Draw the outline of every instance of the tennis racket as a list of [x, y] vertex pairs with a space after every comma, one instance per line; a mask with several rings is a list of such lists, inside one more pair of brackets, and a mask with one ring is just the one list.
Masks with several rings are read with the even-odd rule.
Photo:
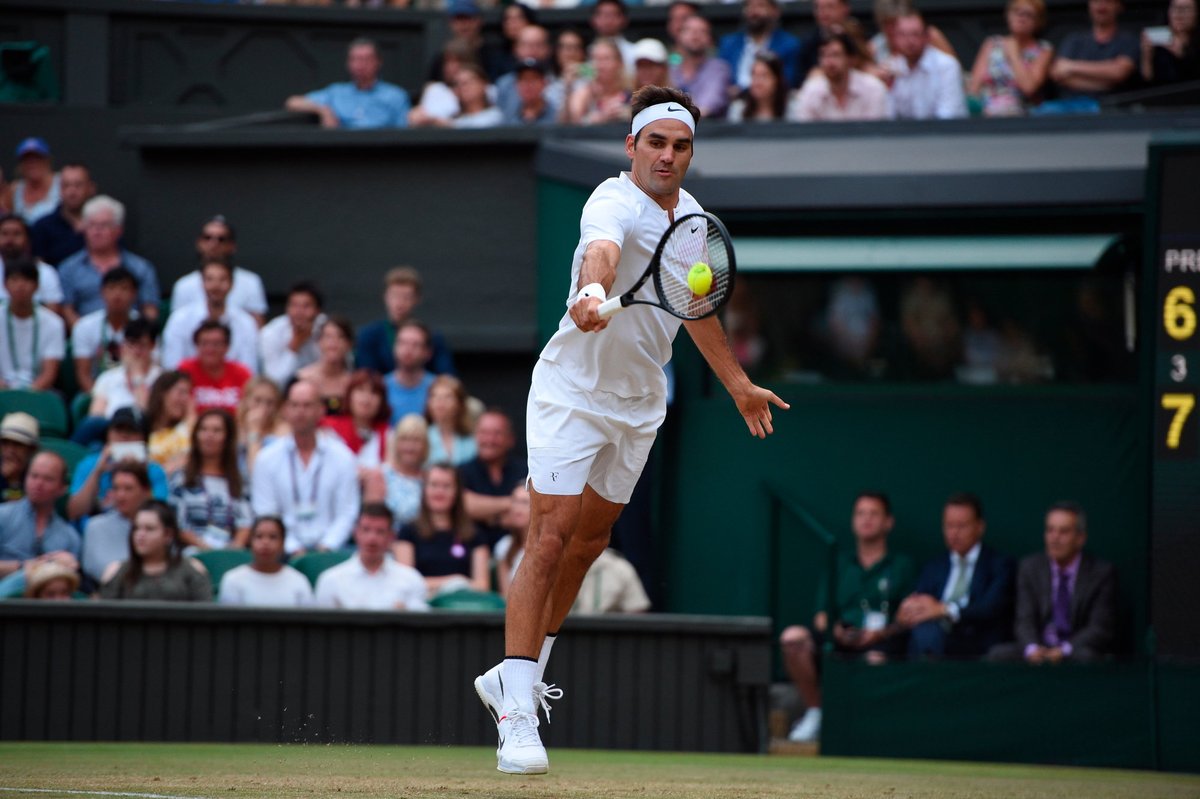
[[[601, 318], [607, 318], [632, 304], [644, 304], [658, 307], [684, 320], [698, 320], [717, 313], [729, 298], [732, 292], [736, 269], [735, 259], [730, 237], [723, 223], [710, 213], [692, 213], [680, 217], [665, 232], [644, 273], [631, 289], [600, 304], [597, 311]], [[696, 294], [689, 285], [688, 274], [696, 265], [707, 265], [711, 273], [711, 282], [708, 292]], [[652, 277], [657, 299], [639, 299], [634, 296]]]

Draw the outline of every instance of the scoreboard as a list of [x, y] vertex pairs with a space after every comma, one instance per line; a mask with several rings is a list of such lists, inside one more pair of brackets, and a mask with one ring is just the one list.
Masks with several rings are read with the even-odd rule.
[[1151, 555], [1151, 618], [1160, 655], [1194, 657], [1200, 654], [1200, 512], [1200, 338], [1200, 140], [1187, 143], [1164, 143], [1151, 146], [1147, 224], [1147, 258], [1142, 309], [1156, 330], [1149, 338], [1153, 411], [1153, 444], [1150, 519]]

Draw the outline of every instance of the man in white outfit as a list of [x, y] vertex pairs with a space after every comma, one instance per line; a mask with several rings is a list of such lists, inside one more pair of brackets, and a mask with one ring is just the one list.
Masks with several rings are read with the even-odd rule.
[[[603, 320], [597, 310], [609, 292], [628, 289], [645, 270], [662, 235], [678, 216], [703, 210], [680, 186], [690, 163], [699, 111], [686, 94], [675, 89], [647, 85], [633, 95], [631, 129], [624, 144], [633, 169], [601, 184], [586, 203], [581, 220], [581, 237], [573, 259], [568, 309], [534, 369], [527, 409], [531, 520], [522, 566], [510, 590], [506, 615], [506, 659], [475, 680], [476, 691], [499, 725], [498, 769], [505, 773], [536, 774], [548, 772], [548, 760], [537, 730], [536, 706], [562, 694], [541, 680], [557, 630], [569, 611], [588, 568], [607, 546], [612, 526], [631, 495], [666, 412], [666, 365], [681, 321], [660, 310], [640, 308]], [[752, 435], [763, 437], [772, 432], [771, 405], [789, 407], [771, 392], [751, 383], [729, 350], [720, 322], [715, 316], [682, 324], [733, 398]], [[653, 297], [653, 286], [645, 285], [638, 294]]]

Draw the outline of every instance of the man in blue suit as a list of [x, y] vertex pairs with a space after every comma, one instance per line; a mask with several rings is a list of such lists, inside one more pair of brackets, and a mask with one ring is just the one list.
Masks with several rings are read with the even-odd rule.
[[781, 13], [778, 4], [778, 0], [745, 0], [743, 7], [744, 30], [723, 36], [719, 43], [719, 57], [729, 63], [735, 84], [742, 89], [748, 88], [755, 55], [762, 50], [773, 52], [782, 60], [784, 72], [790, 86], [798, 86], [797, 66], [800, 48], [799, 39], [778, 28]]
[[974, 494], [960, 493], [948, 498], [943, 511], [943, 533], [948, 552], [925, 564], [913, 593], [903, 601], [897, 615], [897, 621], [912, 629], [909, 648], [909, 657], [980, 657], [991, 647], [1005, 640], [1011, 631], [1015, 564], [1012, 559], [983, 544], [982, 539], [986, 528], [981, 501]]

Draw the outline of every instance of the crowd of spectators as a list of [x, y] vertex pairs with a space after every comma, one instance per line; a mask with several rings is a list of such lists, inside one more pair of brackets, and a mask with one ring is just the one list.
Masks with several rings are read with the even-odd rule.
[[984, 542], [987, 525], [981, 500], [971, 493], [956, 493], [946, 500], [942, 513], [944, 552], [917, 569], [913, 559], [888, 544], [895, 521], [888, 496], [878, 492], [863, 492], [855, 499], [851, 516], [854, 550], [840, 553], [832, 598], [825, 577], [815, 599], [819, 610], [809, 624], [785, 627], [780, 638], [783, 663], [806, 709], [788, 735], [796, 743], [818, 739], [823, 719], [819, 661], [827, 643], [836, 654], [877, 664], [896, 657], [1009, 660], [1040, 664], [1093, 661], [1113, 656], [1118, 642], [1118, 593], [1115, 567], [1086, 551], [1087, 521], [1084, 509], [1075, 502], [1055, 502], [1045, 514], [1041, 549], [1018, 562]]
[[525, 5], [509, 5], [503, 13], [502, 45], [484, 40], [481, 7], [473, 0], [452, 0], [446, 5], [452, 37], [432, 64], [414, 105], [405, 89], [379, 79], [382, 61], [378, 47], [368, 38], [350, 44], [346, 68], [350, 80], [287, 99], [286, 108], [315, 114], [324, 127], [483, 127], [536, 124], [594, 125], [624, 120], [633, 90], [647, 84], [675, 86], [689, 92], [707, 118], [736, 122], [919, 119], [1095, 112], [1105, 97], [1137, 88], [1200, 79], [1200, 53], [1195, 46], [1196, 0], [1170, 0], [1167, 26], [1148, 28], [1140, 35], [1120, 27], [1121, 0], [1088, 0], [1089, 28], [1068, 33], [1058, 44], [1039, 38], [1048, 21], [1045, 0], [1008, 0], [1005, 10], [1006, 34], [987, 37], [975, 53], [958, 53], [938, 27], [928, 24], [911, 0], [876, 0], [873, 37], [852, 13], [848, 0], [815, 0], [810, 34], [800, 38], [782, 28], [780, 0], [742, 0], [742, 27], [715, 40], [699, 0], [673, 0], [667, 10], [665, 37], [631, 41], [624, 35], [629, 21], [625, 0], [599, 0], [592, 5], [587, 35], [571, 29], [559, 31], [556, 42]]
[[[202, 601], [217, 596], [222, 603], [421, 610], [456, 592], [505, 594], [519, 560], [528, 514], [524, 472], [509, 414], [474, 397], [458, 375], [446, 338], [414, 317], [421, 300], [422, 276], [410, 266], [394, 267], [383, 276], [381, 318], [355, 330], [351, 321], [327, 308], [321, 287], [307, 280], [288, 287], [282, 313], [270, 320], [263, 280], [238, 260], [238, 230], [222, 215], [203, 221], [194, 242], [196, 270], [180, 277], [164, 303], [155, 265], [126, 247], [124, 204], [99, 192], [85, 165], [71, 164], [55, 172], [48, 143], [30, 138], [17, 147], [20, 209], [0, 216], [0, 262], [5, 290], [0, 329], [0, 389], [15, 389], [78, 408], [72, 443], [78, 460], [71, 464], [41, 431], [35, 406], [0, 418], [0, 594]], [[49, 176], [55, 203], [23, 195], [29, 176]], [[581, 608], [581, 612], [649, 609], [614, 598], [608, 606]], [[242, 553], [233, 562], [209, 557], [210, 553]], [[521, 76], [510, 85], [520, 106]], [[306, 578], [286, 563], [304, 566]]]

